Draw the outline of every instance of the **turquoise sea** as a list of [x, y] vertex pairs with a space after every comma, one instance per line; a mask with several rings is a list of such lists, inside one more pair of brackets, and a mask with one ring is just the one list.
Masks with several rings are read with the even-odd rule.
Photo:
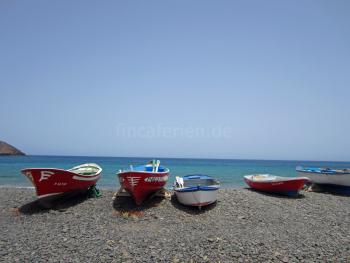
[[[222, 187], [226, 188], [233, 187], [244, 187], [245, 185], [242, 176], [255, 173], [268, 173], [283, 176], [296, 176], [295, 169], [297, 165], [316, 167], [326, 167], [349, 168], [350, 162], [330, 162], [308, 161], [288, 161], [266, 160], [244, 160], [212, 159], [191, 159], [161, 158], [161, 164], [170, 169], [170, 179], [167, 187], [171, 187], [174, 177], [182, 175], [200, 173], [212, 176], [220, 180]], [[128, 168], [130, 164], [136, 166], [148, 162], [151, 158], [107, 157], [90, 157], [68, 156], [2, 156], [0, 159], [0, 186], [27, 187], [32, 186], [28, 180], [20, 172], [21, 168], [34, 167], [57, 168], [68, 169], [74, 166], [84, 163], [91, 162], [99, 164], [103, 169], [102, 177], [99, 181], [98, 185], [102, 188], [114, 188], [119, 187], [119, 183], [116, 177], [117, 170]]]

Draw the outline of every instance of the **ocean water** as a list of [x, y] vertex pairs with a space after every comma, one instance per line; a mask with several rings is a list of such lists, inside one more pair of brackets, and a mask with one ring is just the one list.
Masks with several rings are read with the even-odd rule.
[[[208, 159], [187, 159], [161, 158], [161, 164], [170, 169], [170, 178], [167, 187], [171, 187], [176, 176], [199, 173], [210, 175], [218, 179], [224, 188], [237, 187], [244, 187], [243, 175], [258, 173], [268, 173], [281, 176], [296, 176], [295, 169], [297, 165], [316, 167], [326, 167], [349, 168], [350, 162], [326, 162], [304, 161], [287, 161], [265, 160], [230, 160]], [[20, 170], [29, 167], [39, 167], [68, 169], [79, 164], [95, 162], [103, 168], [102, 176], [97, 185], [102, 188], [116, 188], [120, 186], [116, 176], [117, 170], [128, 168], [130, 164], [134, 166], [144, 164], [153, 158], [100, 157], [59, 156], [2, 156], [0, 159], [0, 186], [27, 187], [32, 186], [28, 179], [21, 174]]]

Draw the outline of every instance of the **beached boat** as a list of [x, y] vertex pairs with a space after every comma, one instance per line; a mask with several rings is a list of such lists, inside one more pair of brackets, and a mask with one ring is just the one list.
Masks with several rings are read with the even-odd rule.
[[127, 191], [133, 198], [136, 204], [139, 205], [149, 196], [164, 188], [168, 180], [169, 169], [162, 166], [160, 166], [160, 160], [156, 161], [154, 160], [145, 165], [137, 166], [136, 167], [130, 166], [130, 169], [118, 171], [118, 176], [121, 187]]
[[319, 168], [305, 168], [300, 166], [296, 168], [299, 176], [307, 177], [314, 184], [327, 191], [343, 194], [350, 195], [350, 169], [341, 169]]
[[67, 193], [78, 191], [87, 190], [89, 187], [94, 186], [100, 177], [101, 176], [102, 168], [96, 164], [90, 163], [77, 166], [67, 170], [52, 168], [28, 168], [21, 171], [32, 183], [35, 187], [38, 198], [52, 197]]
[[176, 177], [174, 184], [174, 188], [175, 194], [179, 202], [185, 205], [192, 206], [202, 207], [213, 203], [217, 201], [217, 192], [220, 187], [220, 183], [215, 179], [209, 176], [205, 175], [197, 174], [199, 175], [187, 175], [183, 177]]
[[309, 180], [305, 177], [284, 177], [276, 176], [268, 174], [256, 174], [244, 176], [245, 182], [252, 188], [256, 190], [272, 193], [285, 195], [290, 196], [298, 196], [299, 192], [303, 187]]

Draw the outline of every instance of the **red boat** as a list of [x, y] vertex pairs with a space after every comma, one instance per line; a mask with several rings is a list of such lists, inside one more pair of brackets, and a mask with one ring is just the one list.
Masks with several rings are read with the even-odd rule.
[[118, 175], [121, 187], [127, 191], [133, 198], [136, 204], [139, 205], [148, 197], [152, 194], [163, 188], [166, 184], [168, 179], [169, 169], [164, 167], [160, 166], [160, 161], [153, 161], [145, 165], [134, 167], [130, 166], [130, 169], [118, 172], [117, 176]]
[[102, 171], [101, 167], [95, 164], [84, 164], [71, 168], [73, 169], [66, 170], [51, 168], [28, 168], [21, 171], [32, 183], [35, 187], [38, 198], [42, 198], [52, 196], [60, 195], [66, 193], [73, 192], [81, 190], [86, 190], [90, 187], [96, 184], [96, 183], [100, 177]]
[[272, 193], [280, 194], [290, 196], [298, 196], [299, 192], [303, 187], [305, 183], [309, 182], [309, 179], [306, 177], [285, 177], [275, 176], [267, 174], [257, 174], [255, 175], [250, 175], [244, 176], [245, 182], [252, 188], [261, 191]]

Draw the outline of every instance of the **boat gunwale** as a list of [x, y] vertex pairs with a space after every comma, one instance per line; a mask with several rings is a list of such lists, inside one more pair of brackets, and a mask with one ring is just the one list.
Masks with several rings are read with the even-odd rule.
[[350, 175], [350, 172], [338, 172], [334, 170], [324, 171], [313, 171], [307, 170], [301, 169], [303, 170], [296, 170], [297, 172], [302, 173], [312, 174], [323, 175]]
[[168, 174], [170, 171], [171, 170], [167, 168], [163, 168], [167, 171], [160, 172], [146, 171], [129, 170], [122, 170], [118, 172], [117, 171], [117, 175], [119, 175], [127, 173], [139, 173], [152, 174], [157, 175], [157, 174], [161, 175], [164, 174]]
[[327, 175], [350, 175], [350, 171], [349, 168], [339, 169], [335, 169], [327, 168], [329, 169], [324, 168], [314, 167], [308, 167], [298, 166], [297, 168], [296, 166], [296, 171], [300, 173], [316, 174]]
[[216, 191], [220, 189], [220, 185], [212, 185], [208, 186], [196, 186], [184, 187], [180, 187], [174, 188], [174, 191], [177, 192], [189, 192], [206, 191]]
[[[76, 166], [72, 168], [66, 170], [61, 168], [36, 168], [38, 167], [32, 168], [25, 168], [21, 170], [21, 173], [25, 175], [25, 171], [34, 170], [52, 170], [60, 172], [70, 173], [75, 175], [88, 178], [100, 176], [101, 173], [103, 169], [98, 165], [96, 163], [96, 168], [98, 169], [95, 173], [89, 174], [80, 174], [70, 170], [76, 168], [83, 166], [85, 164], [81, 164], [83, 165]], [[92, 165], [90, 164], [89, 164], [90, 166]]]

